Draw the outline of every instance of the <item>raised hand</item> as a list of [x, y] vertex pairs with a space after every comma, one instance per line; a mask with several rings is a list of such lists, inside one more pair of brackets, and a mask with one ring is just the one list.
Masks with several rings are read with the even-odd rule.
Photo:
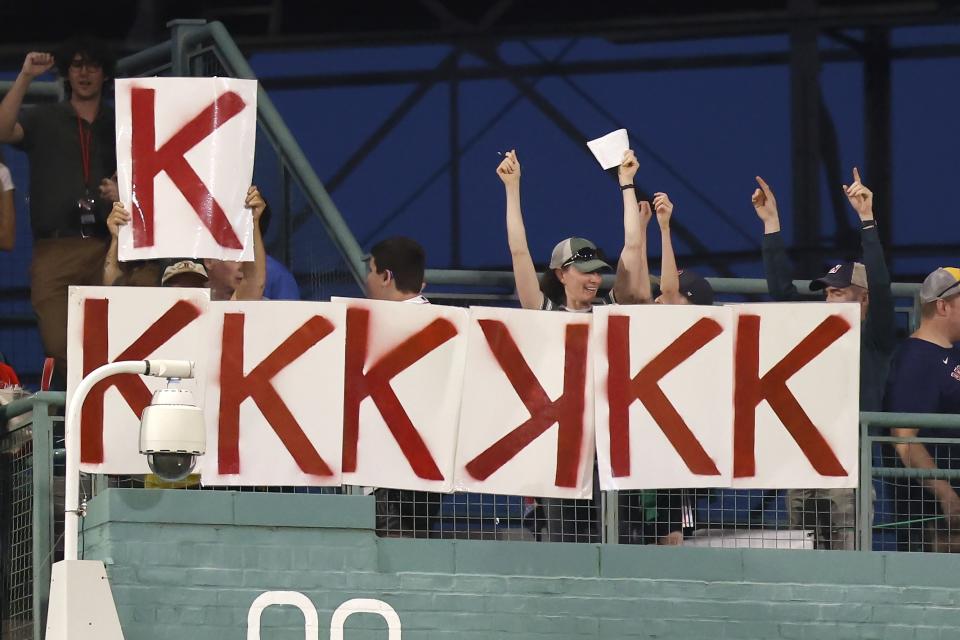
[[504, 156], [504, 158], [497, 168], [497, 173], [501, 180], [508, 186], [520, 184], [521, 170], [519, 161], [515, 150], [510, 150]]
[[666, 193], [660, 192], [654, 193], [653, 208], [655, 210], [659, 225], [663, 227], [669, 226], [669, 222], [673, 209], [673, 205]]
[[759, 176], [754, 177], [760, 187], [753, 192], [751, 200], [757, 215], [765, 226], [765, 232], [770, 233], [779, 230], [779, 218], [776, 200], [772, 188]]
[[130, 214], [126, 210], [121, 202], [114, 202], [113, 207], [106, 221], [107, 226], [111, 234], [114, 238], [118, 237], [120, 227], [129, 223], [131, 218]]
[[638, 201], [639, 209], [640, 221], [641, 225], [645, 228], [651, 220], [652, 216], [652, 212], [651, 205], [649, 201], [644, 200], [639, 202]]
[[38, 77], [52, 68], [55, 64], [55, 60], [52, 54], [44, 52], [29, 52], [26, 57], [21, 72], [31, 79]]
[[874, 218], [872, 206], [873, 200], [873, 195], [872, 191], [862, 184], [858, 170], [855, 166], [853, 169], [853, 183], [849, 186], [843, 185], [844, 191], [850, 203], [862, 221], [873, 220]]
[[119, 200], [118, 187], [117, 182], [110, 178], [105, 178], [100, 181], [99, 189], [100, 197], [104, 200], [111, 202], [115, 202]]
[[621, 185], [632, 184], [638, 169], [639, 164], [633, 151], [628, 149], [624, 154], [622, 162], [618, 170], [619, 181]]
[[255, 222], [259, 221], [262, 214], [266, 207], [265, 201], [262, 197], [257, 187], [254, 185], [248, 188], [245, 201], [245, 206], [252, 209], [253, 218]]

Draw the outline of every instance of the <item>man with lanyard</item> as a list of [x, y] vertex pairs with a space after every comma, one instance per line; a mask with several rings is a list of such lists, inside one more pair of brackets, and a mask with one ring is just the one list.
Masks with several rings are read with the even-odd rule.
[[[114, 59], [104, 44], [93, 39], [77, 39], [68, 42], [56, 58], [50, 53], [29, 52], [15, 82], [0, 104], [0, 142], [10, 143], [27, 153], [30, 164], [30, 213], [34, 244], [31, 268], [31, 298], [45, 352], [56, 359], [55, 374], [59, 380], [65, 379], [67, 344], [67, 294], [69, 285], [100, 285], [109, 236], [104, 222], [117, 188], [111, 179], [116, 169], [114, 111], [103, 103], [104, 84], [114, 75]], [[50, 70], [56, 64], [64, 81], [66, 102], [41, 105], [19, 111], [28, 88], [35, 78]]]

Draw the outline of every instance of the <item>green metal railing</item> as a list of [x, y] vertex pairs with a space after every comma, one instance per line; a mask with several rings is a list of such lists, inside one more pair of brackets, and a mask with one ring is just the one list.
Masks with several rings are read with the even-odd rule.
[[[63, 453], [54, 442], [55, 424], [63, 419], [52, 415], [63, 409], [66, 394], [45, 392], [0, 407], [0, 424], [4, 425], [0, 451], [5, 457], [1, 482], [7, 490], [11, 511], [1, 524], [4, 542], [3, 582], [9, 586], [1, 613], [5, 630], [11, 638], [41, 640], [49, 594], [50, 570], [58, 543], [55, 536], [56, 497], [54, 463]], [[937, 478], [960, 480], [960, 470], [937, 470], [927, 471], [897, 467], [875, 467], [871, 452], [876, 443], [951, 441], [951, 438], [901, 438], [871, 434], [871, 428], [912, 427], [927, 429], [960, 429], [960, 415], [896, 414], [862, 412], [861, 428], [857, 531], [858, 549], [871, 549], [873, 540], [871, 485], [873, 478]], [[602, 520], [607, 530], [604, 539], [616, 543], [619, 527], [616, 492], [610, 492], [610, 500], [604, 499]], [[7, 429], [9, 421], [29, 414], [29, 420]]]
[[[941, 469], [929, 470], [898, 467], [875, 467], [873, 463], [873, 445], [893, 445], [903, 443], [920, 443], [955, 442], [957, 438], [943, 437], [907, 438], [872, 434], [871, 429], [910, 428], [939, 430], [960, 429], [960, 415], [944, 414], [925, 414], [860, 412], [860, 469], [857, 501], [858, 517], [858, 537], [860, 549], [872, 549], [874, 529], [870, 497], [873, 478], [897, 478], [919, 480], [927, 479], [960, 480], [960, 469]], [[914, 523], [908, 522], [891, 523], [895, 526], [908, 526]]]
[[0, 525], [2, 532], [3, 573], [0, 577], [5, 591], [0, 619], [6, 637], [21, 640], [42, 638], [49, 594], [50, 574], [56, 543], [55, 537], [54, 462], [57, 456], [54, 444], [54, 424], [63, 420], [52, 415], [65, 404], [65, 394], [61, 392], [47, 392], [14, 401], [0, 408], [0, 453], [3, 457], [3, 476], [0, 480], [4, 489], [4, 507], [7, 511]]

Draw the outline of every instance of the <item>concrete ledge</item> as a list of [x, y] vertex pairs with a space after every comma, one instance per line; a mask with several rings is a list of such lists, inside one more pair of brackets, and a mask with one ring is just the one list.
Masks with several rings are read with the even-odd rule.
[[104, 491], [90, 501], [84, 527], [89, 528], [110, 522], [169, 524], [257, 526], [374, 530], [375, 521], [373, 496], [351, 496], [353, 495], [245, 493], [229, 491], [203, 491], [160, 489], [123, 489], [113, 488]]

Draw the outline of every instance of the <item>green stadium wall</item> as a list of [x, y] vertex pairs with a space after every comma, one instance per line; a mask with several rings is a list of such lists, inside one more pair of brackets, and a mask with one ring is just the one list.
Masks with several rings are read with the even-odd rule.
[[[247, 637], [247, 615], [253, 601], [265, 591], [297, 591], [310, 598], [319, 615], [319, 638], [328, 639], [332, 611], [351, 598], [373, 598], [389, 603], [399, 615], [405, 640], [526, 640], [748, 638], [922, 640], [960, 638], [960, 558], [941, 555], [665, 547], [549, 543], [387, 539], [375, 536], [373, 497], [328, 495], [109, 489], [92, 500], [82, 530], [83, 557], [105, 561], [126, 640], [208, 640]], [[297, 608], [272, 606], [263, 612], [261, 638], [271, 640], [304, 639], [304, 617]], [[346, 619], [344, 640], [387, 639], [387, 625], [379, 616], [359, 613]]]

